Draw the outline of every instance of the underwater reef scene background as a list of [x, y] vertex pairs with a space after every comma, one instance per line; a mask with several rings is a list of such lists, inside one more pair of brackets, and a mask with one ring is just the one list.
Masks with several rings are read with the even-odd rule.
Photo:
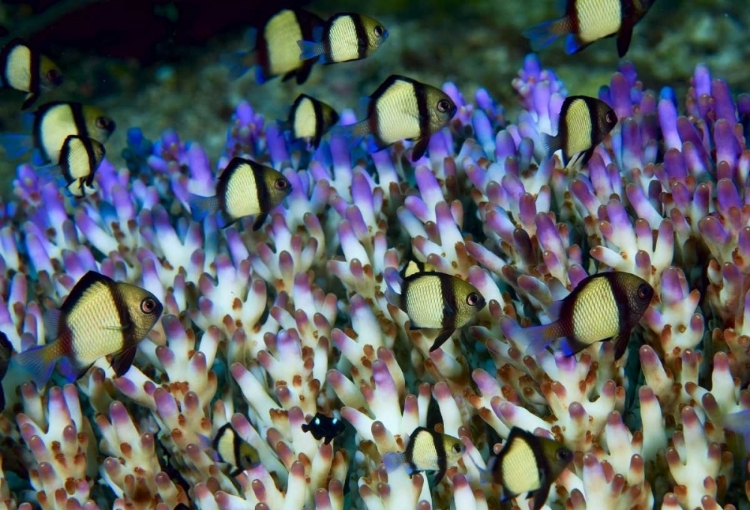
[[[559, 16], [557, 1], [481, 1], [139, 2], [62, 1], [1, 3], [2, 45], [18, 36], [58, 65], [66, 79], [22, 114], [23, 93], [6, 86], [0, 93], [0, 134], [27, 133], [48, 114], [28, 115], [49, 101], [79, 101], [117, 123], [103, 140], [103, 160], [84, 142], [85, 158], [68, 158], [68, 134], [84, 136], [86, 119], [58, 120], [36, 134], [37, 155], [0, 152], [0, 333], [3, 410], [0, 416], [0, 509], [499, 509], [750, 509], [750, 66], [750, 11], [741, 1], [657, 1], [635, 26], [627, 55], [619, 59], [616, 38], [603, 38], [575, 55], [560, 40], [534, 53], [523, 31]], [[225, 57], [254, 48], [245, 31], [282, 43], [264, 28], [286, 8], [310, 11], [324, 21], [340, 13], [359, 13], [381, 22], [388, 33], [356, 48], [362, 59], [314, 64], [305, 83], [275, 77], [259, 84], [255, 68], [232, 80]], [[295, 98], [304, 93], [334, 107], [339, 122], [324, 134], [320, 118], [308, 120], [321, 140], [294, 140], [295, 117], [285, 124]], [[637, 275], [654, 294], [639, 314], [616, 288], [580, 305], [595, 274]], [[595, 138], [595, 127], [565, 114], [570, 95], [601, 99], [616, 116], [616, 125]], [[127, 296], [113, 282], [130, 283], [158, 301], [161, 316], [139, 336]], [[548, 151], [548, 134], [586, 137], [591, 158], [572, 158]], [[59, 367], [47, 381], [27, 359], [45, 344], [63, 346], [48, 360]], [[549, 323], [568, 325], [537, 349], [529, 338]], [[571, 352], [568, 345], [606, 322], [618, 333], [588, 340]], [[358, 137], [352, 126], [369, 116], [370, 136]], [[61, 157], [37, 158], [53, 138]], [[611, 337], [622, 332], [628, 349], [619, 357]], [[385, 88], [391, 74], [415, 80]], [[465, 317], [461, 301], [483, 305]], [[433, 107], [444, 113], [456, 111], [438, 126]], [[3, 85], [13, 67], [3, 53]], [[100, 287], [82, 288], [98, 272]], [[428, 140], [425, 153], [414, 158], [421, 139]], [[307, 36], [325, 39], [327, 32], [312, 29]], [[242, 60], [257, 65], [258, 51]]]

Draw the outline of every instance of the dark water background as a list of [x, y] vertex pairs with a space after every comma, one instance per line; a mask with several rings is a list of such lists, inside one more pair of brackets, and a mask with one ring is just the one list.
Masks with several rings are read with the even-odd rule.
[[[43, 96], [37, 105], [50, 100], [74, 100], [100, 105], [117, 121], [118, 129], [107, 145], [109, 159], [120, 165], [127, 127], [140, 126], [151, 140], [172, 126], [184, 138], [203, 144], [212, 160], [221, 155], [226, 129], [236, 103], [245, 98], [270, 119], [283, 118], [295, 96], [304, 91], [339, 108], [355, 108], [359, 99], [373, 91], [384, 78], [393, 73], [405, 74], [438, 86], [448, 80], [455, 82], [468, 98], [481, 85], [506, 105], [509, 120], [515, 119], [516, 101], [510, 83], [530, 48], [520, 31], [555, 16], [557, 0], [382, 0], [230, 1], [48, 0], [35, 2], [11, 1], [0, 4], [0, 24], [13, 36], [21, 36], [55, 60], [66, 75], [65, 85]], [[645, 85], [656, 90], [666, 85], [673, 86], [682, 100], [695, 64], [707, 62], [715, 75], [728, 81], [734, 93], [750, 91], [750, 13], [744, 0], [659, 0], [635, 30], [627, 59], [634, 62]], [[274, 80], [258, 86], [251, 74], [231, 82], [219, 61], [222, 54], [247, 47], [242, 35], [249, 26], [261, 26], [276, 10], [303, 5], [324, 18], [343, 10], [368, 14], [385, 24], [392, 35], [379, 51], [366, 61], [316, 67], [305, 86]], [[603, 40], [574, 56], [565, 55], [562, 41], [539, 53], [544, 66], [553, 68], [565, 82], [570, 93], [595, 95], [619, 65], [614, 40]], [[23, 93], [3, 89], [0, 93], [0, 132], [20, 132], [23, 125], [19, 110]], [[8, 197], [18, 161], [9, 161], [0, 150], [0, 195]]]

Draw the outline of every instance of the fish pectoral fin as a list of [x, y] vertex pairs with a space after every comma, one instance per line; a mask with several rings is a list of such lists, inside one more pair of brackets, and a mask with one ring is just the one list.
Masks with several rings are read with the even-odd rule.
[[125, 374], [131, 367], [137, 351], [137, 347], [135, 345], [113, 356], [111, 365], [115, 372], [116, 377], [119, 377]]
[[628, 51], [629, 47], [632, 37], [633, 28], [634, 26], [630, 19], [627, 18], [622, 20], [622, 24], [621, 28], [617, 37], [617, 44], [618, 54], [620, 58], [624, 57]]
[[265, 222], [269, 214], [265, 213], [259, 213], [256, 217], [252, 227], [254, 232], [260, 229]]
[[412, 150], [411, 161], [415, 162], [421, 158], [425, 153], [427, 149], [430, 137], [426, 136], [417, 140]]
[[[540, 487], [534, 491], [530, 491], [527, 496], [528, 497], [533, 496], [533, 503], [530, 507], [538, 509], [543, 507], [547, 499], [549, 492], [550, 487], [547, 481], [542, 478], [543, 481], [541, 487]], [[539, 475], [542, 476], [542, 474]]]
[[22, 105], [21, 110], [25, 110], [32, 106], [39, 96], [35, 93], [33, 92], [29, 92], [26, 97], [25, 100]]
[[630, 336], [630, 331], [626, 332], [622, 332], [618, 335], [612, 338], [615, 345], [615, 360], [619, 360], [624, 354], [629, 342]]
[[437, 338], [434, 340], [433, 344], [430, 348], [430, 353], [436, 350], [450, 338], [455, 331], [455, 329], [446, 329], [441, 331]]

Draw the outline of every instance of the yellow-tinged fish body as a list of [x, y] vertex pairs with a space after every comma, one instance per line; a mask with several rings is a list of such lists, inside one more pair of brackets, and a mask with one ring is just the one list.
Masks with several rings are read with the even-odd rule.
[[315, 41], [299, 40], [300, 59], [305, 60], [318, 57], [321, 62], [328, 64], [358, 60], [366, 58], [374, 53], [388, 37], [388, 31], [381, 23], [369, 17], [354, 13], [340, 13], [330, 18], [322, 28], [313, 30]]
[[33, 129], [35, 146], [46, 161], [58, 161], [66, 140], [70, 135], [93, 139], [101, 143], [106, 143], [116, 126], [113, 120], [106, 116], [102, 110], [96, 107], [74, 102], [51, 102], [41, 106], [35, 111]]
[[49, 89], [59, 86], [63, 81], [63, 75], [59, 68], [47, 57], [38, 53], [20, 39], [16, 38], [7, 43], [0, 51], [0, 85], [28, 93], [21, 109], [26, 109], [34, 103], [43, 89]]
[[568, 54], [574, 54], [582, 50], [592, 43], [600, 39], [617, 35], [618, 56], [623, 57], [627, 52], [631, 41], [633, 28], [645, 15], [656, 0], [565, 0], [565, 13], [561, 18], [538, 24], [522, 33], [531, 40], [533, 51], [537, 51], [552, 43], [559, 37], [567, 35], [566, 50]]
[[290, 110], [287, 125], [290, 130], [293, 140], [303, 139], [307, 140], [313, 147], [317, 148], [323, 135], [338, 122], [339, 115], [330, 105], [304, 94], [302, 94], [297, 97]]
[[418, 427], [411, 434], [405, 452], [401, 453], [389, 452], [384, 455], [383, 461], [388, 471], [392, 471], [402, 464], [406, 464], [407, 472], [411, 475], [423, 471], [436, 471], [434, 483], [439, 483], [446, 471], [448, 466], [456, 463], [464, 455], [465, 447], [461, 440], [452, 436], [432, 431], [423, 427]]
[[536, 436], [529, 432], [514, 426], [507, 440], [501, 451], [490, 459], [487, 470], [483, 472], [483, 476], [502, 487], [502, 501], [506, 501], [524, 493], [535, 498], [530, 506], [532, 510], [539, 510], [545, 503], [552, 483], [556, 480], [573, 459], [573, 452], [561, 443], [548, 438]]
[[411, 329], [438, 329], [442, 332], [435, 340], [429, 351], [436, 350], [450, 337], [455, 330], [464, 326], [476, 316], [485, 306], [485, 299], [473, 285], [455, 276], [436, 272], [417, 272], [406, 277], [403, 281], [399, 307], [409, 316]]
[[638, 323], [653, 298], [654, 290], [649, 283], [637, 276], [624, 272], [609, 272], [592, 275], [586, 278], [564, 299], [552, 308], [551, 314], [560, 318], [549, 324], [518, 330], [516, 336], [518, 340], [527, 344], [526, 352], [535, 355], [548, 347], [554, 339], [565, 337], [560, 343], [560, 348], [566, 356], [571, 356], [594, 343], [610, 339], [615, 342], [615, 358], [619, 359], [624, 353], [632, 330]]
[[269, 212], [285, 198], [291, 191], [291, 184], [281, 173], [270, 167], [242, 158], [236, 157], [231, 160], [218, 179], [216, 187], [216, 195], [211, 197], [203, 197], [195, 195], [190, 196], [191, 212], [194, 220], [198, 221], [211, 212], [217, 211], [221, 213], [219, 219], [220, 226], [223, 228], [246, 216], [257, 216], [252, 229], [258, 230], [264, 222]]
[[213, 443], [213, 448], [216, 453], [218, 462], [222, 462], [231, 466], [230, 476], [235, 476], [241, 472], [252, 467], [260, 462], [260, 457], [258, 451], [238, 435], [229, 422], [219, 429]]
[[95, 173], [104, 157], [105, 153], [104, 145], [93, 139], [70, 134], [65, 140], [57, 165], [49, 165], [37, 168], [37, 173], [40, 177], [61, 178], [68, 192], [75, 197], [81, 197], [85, 195], [85, 189], [92, 186]]
[[586, 96], [569, 96], [563, 103], [559, 117], [558, 132], [557, 136], [543, 135], [543, 144], [547, 147], [549, 158], [556, 151], [561, 149], [563, 153], [563, 162], [566, 167], [572, 157], [579, 153], [583, 153], [582, 164], [586, 164], [592, 155], [595, 148], [615, 126], [618, 120], [616, 114], [608, 104], [598, 99]]
[[357, 136], [371, 135], [373, 144], [372, 150], [380, 150], [400, 140], [416, 140], [412, 153], [413, 162], [422, 157], [426, 151], [430, 136], [448, 124], [457, 111], [457, 107], [450, 97], [438, 88], [398, 75], [391, 75], [370, 97], [367, 108], [367, 118], [359, 123], [341, 127], [341, 132], [350, 132]]
[[123, 282], [116, 282], [108, 277], [90, 270], [73, 288], [57, 314], [50, 314], [50, 321], [55, 329], [56, 337], [52, 343], [27, 350], [17, 356], [18, 363], [30, 370], [37, 387], [42, 388], [49, 378], [56, 362], [61, 359], [61, 368], [70, 382], [80, 377], [97, 359], [110, 354], [115, 354], [112, 360], [112, 366], [118, 378], [129, 370], [137, 350], [137, 344], [147, 335], [161, 315], [163, 306], [154, 295], [142, 288]]

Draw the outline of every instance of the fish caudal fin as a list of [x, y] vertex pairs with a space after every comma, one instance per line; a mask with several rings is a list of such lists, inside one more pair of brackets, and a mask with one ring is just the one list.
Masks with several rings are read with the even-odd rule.
[[541, 141], [544, 148], [547, 154], [548, 159], [552, 157], [556, 151], [562, 149], [562, 137], [558, 135], [554, 136], [548, 134], [542, 133], [541, 136]]
[[69, 184], [64, 178], [62, 174], [62, 170], [60, 166], [56, 164], [50, 164], [46, 165], [35, 167], [34, 171], [38, 178], [45, 183], [55, 181], [60, 186], [65, 186]]
[[534, 326], [526, 328], [522, 328], [518, 325], [513, 326], [510, 335], [517, 343], [526, 345], [525, 354], [538, 355], [550, 345], [557, 337], [553, 332], [553, 324]]
[[529, 39], [533, 50], [538, 51], [550, 45], [561, 36], [569, 32], [566, 27], [567, 18], [561, 18], [541, 23], [523, 31], [522, 35]]
[[57, 343], [53, 343], [45, 345], [33, 347], [17, 355], [15, 359], [19, 366], [31, 374], [31, 377], [39, 391], [43, 388], [51, 376], [58, 354]]
[[382, 461], [385, 467], [388, 472], [392, 472], [398, 469], [404, 462], [405, 457], [403, 453], [388, 452], [383, 455]]
[[301, 51], [300, 56], [300, 60], [307, 60], [315, 58], [320, 57], [322, 62], [325, 54], [325, 47], [322, 43], [318, 42], [306, 41], [301, 40], [297, 41]]
[[33, 149], [33, 140], [30, 135], [20, 134], [5, 134], [0, 137], [0, 143], [9, 159], [18, 159]]
[[242, 52], [237, 52], [223, 55], [221, 58], [221, 63], [229, 70], [229, 80], [235, 80], [241, 77], [250, 70], [249, 69], [255, 65], [255, 60], [253, 55], [253, 51], [246, 51]]
[[217, 196], [206, 197], [193, 194], [189, 194], [188, 201], [191, 211], [191, 216], [194, 221], [200, 221], [206, 217], [209, 214], [217, 211], [219, 207], [219, 201]]

